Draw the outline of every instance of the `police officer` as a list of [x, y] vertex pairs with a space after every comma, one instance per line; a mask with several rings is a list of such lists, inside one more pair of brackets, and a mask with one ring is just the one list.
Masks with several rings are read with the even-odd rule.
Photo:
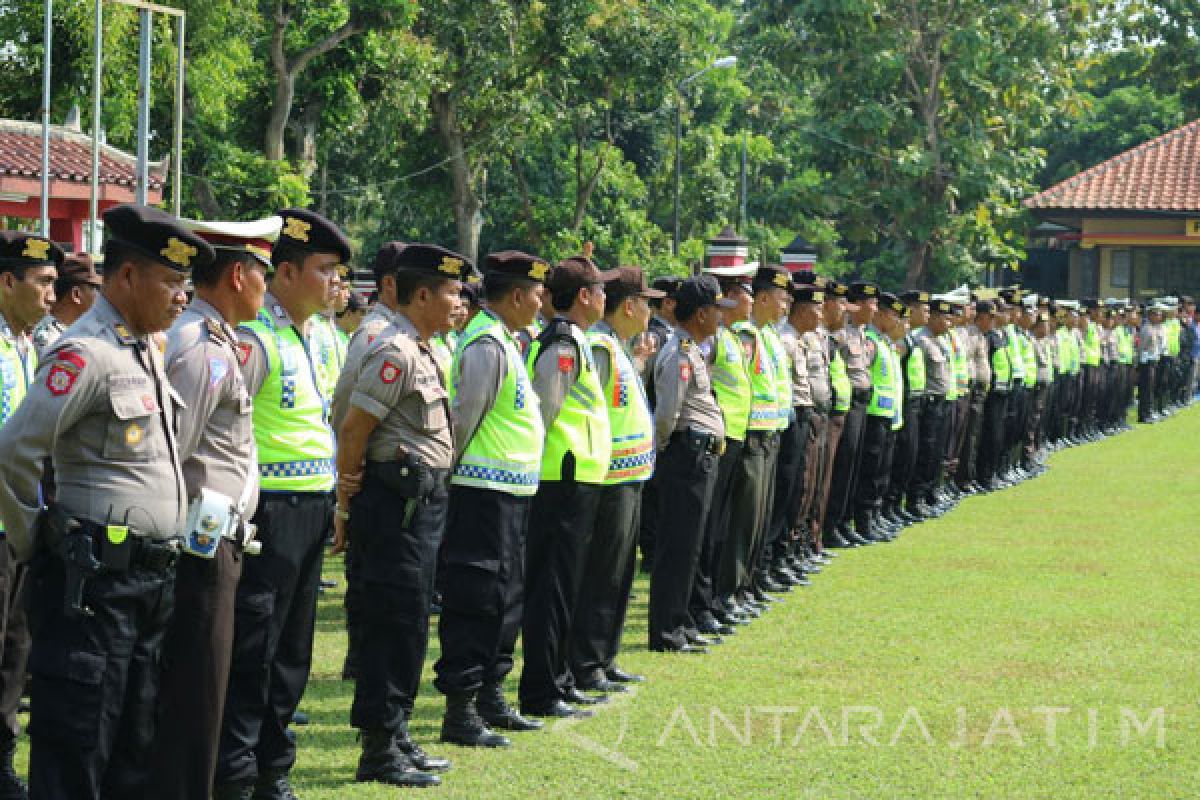
[[951, 400], [947, 399], [953, 379], [949, 348], [945, 341], [945, 334], [949, 330], [954, 312], [954, 305], [945, 299], [932, 299], [929, 305], [929, 317], [926, 325], [915, 333], [916, 343], [922, 348], [926, 371], [926, 393], [919, 423], [921, 436], [919, 444], [914, 482], [910, 486], [907, 502], [910, 513], [920, 518], [939, 516], [947, 510], [946, 504], [937, 497], [942, 475], [942, 467], [948, 433]]
[[824, 299], [821, 312], [822, 323], [817, 332], [824, 340], [829, 367], [832, 396], [832, 409], [829, 417], [826, 456], [823, 472], [823, 483], [818, 500], [820, 527], [824, 548], [847, 548], [860, 546], [858, 542], [852, 542], [843, 537], [839, 528], [840, 520], [835, 519], [830, 507], [834, 472], [837, 454], [853, 399], [853, 389], [838, 340], [834, 334], [846, 324], [846, 293], [849, 286], [833, 279], [825, 279], [823, 283]]
[[724, 420], [713, 395], [710, 374], [700, 343], [716, 335], [720, 322], [720, 308], [733, 308], [733, 302], [724, 298], [714, 277], [706, 275], [684, 280], [675, 294], [676, 328], [658, 356], [655, 368], [655, 427], [660, 479], [659, 534], [650, 585], [648, 642], [651, 650], [677, 652], [707, 652], [708, 640], [700, 636], [687, 610], [716, 475], [718, 459], [724, 442]]
[[[448, 697], [442, 739], [463, 745], [502, 745], [508, 741], [487, 727], [517, 731], [537, 730], [543, 723], [519, 715], [506, 701], [502, 685], [513, 666], [514, 651], [523, 615], [525, 542], [532, 499], [537, 489], [545, 436], [537, 396], [529, 379], [516, 334], [530, 325], [539, 311], [549, 264], [533, 255], [511, 250], [487, 255], [483, 287], [487, 304], [464, 329], [451, 371], [455, 461], [451, 482], [449, 515], [442, 547], [442, 608], [438, 629], [442, 655], [435, 665], [435, 687]], [[471, 714], [472, 701], [480, 717]]]
[[[0, 510], [15, 557], [29, 562], [32, 695], [30, 789], [35, 798], [143, 797], [158, 682], [157, 663], [173, 605], [173, 582], [187, 502], [174, 423], [183, 406], [167, 381], [160, 354], [148, 335], [168, 328], [187, 302], [184, 287], [189, 272], [214, 260], [212, 248], [161, 211], [127, 204], [105, 212], [107, 268], [101, 298], [50, 348], [24, 403], [0, 430], [5, 457], [0, 485]], [[41, 264], [60, 260], [47, 240], [31, 237], [6, 254], [34, 258]], [[40, 519], [42, 464], [50, 456], [57, 480], [57, 499]]]
[[[62, 252], [55, 246], [46, 247], [44, 239], [16, 232], [0, 232], [0, 425], [5, 424], [23, 400], [36, 373], [40, 348], [31, 338], [30, 331], [39, 318], [52, 319], [46, 312], [55, 299], [56, 268], [63, 259]], [[23, 782], [13, 770], [13, 760], [19, 728], [17, 712], [26, 676], [25, 669], [30, 644], [23, 590], [26, 568], [18, 563], [8, 545], [0, 542], [0, 798], [24, 798], [26, 789]]]
[[[646, 358], [643, 366], [642, 379], [651, 408], [655, 408], [656, 400], [654, 393], [654, 368], [657, 357], [676, 326], [674, 293], [681, 283], [681, 278], [670, 276], [655, 278], [651, 287], [663, 292], [665, 297], [650, 301], [652, 314], [647, 331], [652, 351]], [[649, 572], [652, 566], [657, 527], [658, 500], [656, 476], [652, 475], [643, 488], [643, 509], [640, 517], [639, 548], [642, 555], [641, 572]]]
[[568, 663], [570, 635], [587, 550], [593, 531], [602, 484], [610, 461], [611, 439], [605, 400], [585, 332], [604, 315], [605, 281], [612, 276], [600, 272], [588, 257], [580, 256], [561, 261], [550, 274], [546, 285], [555, 314], [531, 345], [527, 362], [547, 434], [539, 489], [533, 500], [526, 558], [526, 601], [523, 624], [524, 664], [519, 685], [520, 711], [536, 716], [578, 716], [582, 710], [577, 706], [597, 703], [600, 698], [582, 693], [575, 687]]
[[349, 406], [338, 432], [338, 525], [346, 525], [350, 549], [354, 551], [356, 594], [362, 599], [360, 652], [350, 723], [361, 731], [362, 750], [355, 779], [401, 786], [425, 786], [441, 782], [437, 776], [417, 768], [418, 757], [426, 769], [447, 770], [449, 763], [418, 752], [416, 758], [397, 745], [396, 739], [410, 740], [407, 721], [418, 689], [427, 645], [429, 616], [437, 554], [447, 514], [447, 482], [453, 455], [448, 396], [427, 339], [450, 325], [468, 264], [462, 256], [434, 245], [410, 244], [400, 253], [395, 265], [397, 307], [394, 321], [367, 349], [358, 367]]
[[66, 256], [54, 286], [54, 298], [49, 311], [36, 325], [31, 334], [33, 345], [40, 356], [60, 335], [92, 306], [101, 286], [101, 279], [95, 268], [93, 259], [86, 251]]
[[607, 408], [611, 438], [611, 454], [597, 509], [595, 528], [585, 559], [569, 653], [570, 668], [579, 689], [609, 693], [627, 691], [621, 682], [609, 680], [607, 672], [615, 666], [636, 566], [636, 539], [642, 487], [654, 470], [655, 452], [653, 417], [644, 393], [637, 362], [645, 356], [647, 345], [643, 338], [650, 315], [649, 299], [663, 299], [664, 292], [647, 287], [641, 268], [626, 266], [617, 268], [605, 288], [605, 315], [588, 333], [594, 363]]
[[1157, 329], [1161, 326], [1163, 315], [1162, 308], [1156, 303], [1148, 308], [1138, 339], [1138, 419], [1139, 423], [1156, 423], [1160, 417], [1155, 407], [1154, 391], [1157, 381], [1156, 374], [1163, 351]]
[[831, 330], [839, 348], [852, 388], [851, 405], [847, 412], [834, 463], [827, 515], [828, 521], [849, 542], [860, 545], [871, 544], [870, 540], [851, 530], [850, 525], [866, 415], [872, 387], [863, 327], [872, 317], [875, 309], [869, 305], [865, 311], [849, 294], [851, 287], [843, 286], [834, 290], [846, 299], [851, 318], [844, 320], [840, 326]]
[[[816, 573], [832, 559], [824, 554], [820, 529], [820, 502], [829, 445], [829, 420], [833, 402], [826, 338], [819, 331], [824, 291], [811, 283], [801, 283], [794, 287], [788, 321], [799, 337], [797, 352], [807, 360], [805, 369], [812, 403], [810, 411], [804, 470], [800, 477], [802, 484], [801, 499], [793, 520], [802, 545], [800, 566], [804, 572]], [[808, 281], [816, 276], [796, 273], [793, 280]]]
[[177, 568], [175, 591], [176, 608], [164, 644], [162, 662], [164, 666], [147, 796], [207, 800], [211, 793], [233, 639], [234, 601], [247, 529], [245, 523], [256, 509], [258, 481], [252, 420], [252, 403], [239, 368], [235, 325], [252, 320], [263, 302], [271, 246], [279, 234], [280, 220], [276, 217], [251, 223], [185, 222], [181, 223], [213, 245], [217, 260], [192, 272], [196, 298], [169, 331], [165, 365], [173, 387], [189, 402], [180, 419], [179, 448], [189, 505], [185, 536], [185, 554]]
[[1012, 378], [1009, 351], [1004, 331], [998, 323], [996, 303], [983, 300], [976, 303], [975, 326], [985, 338], [991, 377], [985, 401], [977, 462], [977, 478], [983, 488], [990, 490], [1001, 488], [999, 472], [1004, 444], [1008, 400]]
[[254, 519], [262, 551], [244, 564], [237, 591], [233, 657], [224, 713], [214, 795], [219, 798], [290, 798], [289, 776], [297, 749], [286, 731], [306, 684], [310, 670], [318, 588], [325, 538], [332, 525], [331, 491], [334, 484], [334, 438], [329, 423], [328, 397], [310, 344], [309, 320], [328, 306], [333, 280], [350, 256], [350, 244], [334, 224], [316, 213], [300, 209], [281, 210], [282, 229], [271, 256], [273, 270], [264, 301], [255, 321], [239, 327], [239, 362], [254, 404], [253, 419], [259, 464], [260, 500]]
[[885, 500], [885, 516], [895, 523], [911, 524], [919, 519], [905, 508], [905, 499], [913, 482], [920, 443], [921, 416], [927, 384], [924, 350], [917, 344], [913, 330], [922, 326], [928, 321], [928, 304], [931, 299], [929, 293], [919, 290], [908, 290], [897, 298], [905, 307], [904, 317], [907, 322], [903, 338], [895, 343], [898, 352], [903, 378], [902, 409], [903, 427], [896, 433], [889, 485]]
[[866, 411], [862, 446], [859, 454], [858, 475], [853, 498], [854, 533], [870, 542], [890, 541], [891, 537], [882, 529], [875, 525], [874, 516], [882, 500], [881, 488], [886, 488], [885, 453], [892, 424], [896, 416], [902, 386], [897, 381], [889, 336], [884, 331], [890, 328], [896, 312], [888, 303], [881, 304], [878, 287], [871, 283], [857, 282], [851, 285], [849, 299], [859, 307], [855, 318], [864, 320], [865, 352], [870, 368], [872, 388]]

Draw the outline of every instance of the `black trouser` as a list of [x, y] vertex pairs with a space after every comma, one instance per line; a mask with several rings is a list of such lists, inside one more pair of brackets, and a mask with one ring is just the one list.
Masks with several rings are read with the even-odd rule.
[[855, 390], [852, 404], [846, 415], [841, 437], [834, 460], [831, 487], [827, 506], [826, 527], [835, 527], [849, 520], [853, 502], [860, 461], [860, 455], [866, 419], [866, 407], [871, 390]]
[[1154, 388], [1156, 384], [1156, 373], [1157, 365], [1155, 361], [1140, 363], [1138, 377], [1138, 417], [1140, 422], [1147, 422], [1156, 409], [1154, 399]]
[[476, 692], [484, 684], [501, 684], [512, 670], [515, 647], [522, 621], [524, 596], [525, 542], [532, 496], [517, 496], [489, 489], [451, 485], [447, 524], [442, 544], [442, 611], [437, 622], [441, 654], [435, 665], [435, 687], [444, 694]]
[[881, 489], [886, 488], [885, 458], [892, 420], [890, 416], [881, 416], [868, 414], [866, 418], [862, 447], [860, 453], [860, 463], [854, 505], [854, 519], [857, 532], [863, 534], [869, 532], [872, 513], [880, 507], [882, 499]]
[[648, 571], [652, 568], [658, 525], [658, 483], [656, 471], [646, 483], [642, 492], [642, 502], [643, 508], [639, 521], [638, 545], [643, 563], [643, 571]]
[[730, 534], [734, 477], [742, 456], [743, 441], [725, 438], [725, 451], [720, 457], [700, 556], [689, 602], [689, 612], [693, 620], [699, 622], [703, 616], [723, 607], [723, 599], [736, 588], [723, 582], [721, 576], [722, 563], [731, 542]]
[[791, 539], [791, 528], [804, 495], [803, 479], [808, 447], [809, 416], [811, 409], [807, 407], [794, 407], [794, 420], [781, 434], [776, 470], [776, 479], [774, 495], [767, 531], [767, 541], [761, 566], [766, 567], [787, 554]]
[[573, 620], [583, 575], [584, 563], [593, 532], [601, 486], [581, 484], [565, 476], [561, 481], [542, 481], [532, 503], [526, 554], [526, 599], [523, 618], [523, 642], [524, 664], [519, 683], [520, 706], [528, 710], [542, 708], [559, 700], [575, 686], [567, 660]]
[[288, 772], [295, 762], [296, 746], [286, 730], [303, 694], [310, 670], [318, 591], [325, 539], [332, 519], [331, 496], [326, 492], [289, 492], [263, 491], [254, 519], [262, 546], [261, 554], [245, 560], [236, 595], [234, 639], [230, 677], [225, 706], [216, 776], [217, 784], [244, 782], [264, 773]]
[[806, 546], [809, 551], [819, 551], [821, 546], [820, 517], [821, 512], [819, 499], [824, 485], [824, 473], [829, 443], [829, 416], [827, 412], [814, 409], [809, 414], [809, 427], [804, 470], [801, 476], [801, 481], [803, 488], [801, 500], [794, 522], [796, 526], [807, 529], [809, 536]]
[[605, 669], [612, 667], [618, 652], [636, 566], [636, 547], [643, 481], [602, 486], [596, 514], [594, 532], [587, 552], [568, 654], [568, 659], [574, 679], [581, 684], [590, 685], [606, 679]]
[[1004, 447], [1001, 457], [1000, 469], [1006, 471], [1015, 465], [1016, 450], [1023, 441], [1022, 437], [1026, 403], [1028, 398], [1028, 391], [1024, 384], [1019, 382], [1014, 382], [1009, 394], [1006, 410], [1004, 441]]
[[847, 415], [843, 412], [831, 411], [827, 421], [827, 438], [822, 469], [822, 481], [816, 498], [817, 514], [819, 532], [822, 537], [827, 533], [831, 533], [836, 524], [829, 516], [829, 506], [836, 455], [840, 447]]
[[984, 412], [987, 390], [984, 386], [974, 386], [970, 391], [969, 401], [963, 441], [958, 463], [956, 479], [959, 486], [967, 486], [978, 480], [977, 470], [978, 455], [982, 433]]
[[1101, 390], [1100, 369], [1099, 365], [1083, 365], [1082, 369], [1083, 379], [1083, 391], [1081, 421], [1085, 431], [1091, 433], [1096, 426], [1099, 395]]
[[229, 539], [221, 540], [212, 560], [184, 554], [178, 564], [175, 585], [175, 608], [163, 646], [161, 679], [157, 710], [158, 722], [152, 749], [154, 756], [146, 796], [150, 798], [178, 798], [182, 800], [208, 800], [211, 794], [233, 645], [235, 596], [242, 569], [241, 545]]
[[768, 486], [767, 467], [771, 441], [776, 434], [766, 431], [748, 431], [739, 458], [733, 463], [729, 501], [728, 535], [717, 574], [716, 595], [723, 600], [738, 591], [748, 589], [751, 583], [753, 567], [751, 560], [752, 549], [757, 532], [763, 526], [764, 494]]
[[914, 481], [920, 440], [921, 420], [921, 412], [924, 396], [908, 396], [904, 401], [903, 416], [903, 426], [896, 432], [888, 490], [886, 495], [889, 505], [898, 506], [904, 499]]
[[993, 389], [987, 396], [984, 407], [978, 459], [978, 480], [985, 486], [998, 476], [1004, 450], [1007, 421], [1008, 392]]
[[1027, 418], [1022, 457], [1024, 466], [1028, 467], [1032, 466], [1042, 442], [1041, 434], [1042, 428], [1042, 416], [1045, 412], [1049, 388], [1048, 384], [1038, 383], [1028, 391]]
[[1175, 358], [1168, 356], [1164, 356], [1160, 358], [1156, 373], [1155, 400], [1156, 408], [1160, 413], [1164, 413], [1169, 402], [1170, 386], [1175, 364]]
[[27, 662], [31, 645], [27, 614], [26, 566], [17, 562], [10, 547], [4, 542], [0, 542], [0, 639], [3, 649], [0, 659], [0, 718], [4, 722], [0, 729], [0, 743], [9, 744], [15, 740], [20, 731], [17, 715], [21, 697], [25, 687]]
[[939, 484], [943, 461], [948, 416], [950, 404], [943, 395], [928, 395], [924, 397], [920, 418], [920, 436], [914, 480], [910, 485], [908, 501], [910, 506], [918, 502], [927, 502], [932, 500], [932, 492]]
[[774, 507], [776, 488], [778, 481], [778, 463], [780, 454], [781, 432], [775, 431], [765, 441], [766, 452], [765, 475], [765, 484], [761, 496], [761, 522], [754, 534], [747, 566], [753, 577], [763, 569], [764, 555], [768, 550], [769, 531]]
[[650, 582], [649, 617], [649, 644], [650, 648], [681, 647], [687, 643], [686, 632], [695, 625], [688, 612], [688, 604], [717, 473], [717, 458], [715, 436], [683, 432], [674, 434], [658, 461], [660, 497], [658, 539], [656, 543], [656, 556]]
[[[31, 677], [31, 719], [30, 796], [39, 800], [89, 800], [145, 797], [149, 760], [158, 756], [151, 750], [160, 670], [160, 653], [174, 605], [174, 567], [157, 570], [141, 568], [103, 572], [87, 580], [84, 599], [94, 616], [68, 617], [64, 612], [64, 568], [60, 558], [43, 551], [29, 564], [29, 622], [33, 642], [29, 662]], [[172, 724], [191, 724], [191, 720], [174, 720]]]
[[406, 496], [374, 478], [368, 465], [361, 491], [351, 501], [349, 528], [350, 548], [355, 551], [355, 576], [361, 587], [357, 593], [364, 605], [357, 611], [358, 623], [362, 628], [354, 698], [351, 710], [351, 725], [361, 730], [401, 732], [417, 695], [427, 648], [430, 608], [439, 548], [446, 521], [448, 496], [445, 471], [433, 471], [432, 489], [422, 497]]

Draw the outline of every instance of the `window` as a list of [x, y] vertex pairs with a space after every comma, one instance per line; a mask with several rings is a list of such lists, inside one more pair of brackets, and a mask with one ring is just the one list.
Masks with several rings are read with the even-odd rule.
[[1131, 277], [1131, 252], [1127, 250], [1114, 250], [1111, 254], [1111, 286], [1115, 288], [1129, 288]]

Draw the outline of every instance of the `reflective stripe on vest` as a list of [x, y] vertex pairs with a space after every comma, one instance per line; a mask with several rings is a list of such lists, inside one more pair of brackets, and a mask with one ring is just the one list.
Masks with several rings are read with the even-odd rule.
[[1012, 377], [1010, 354], [1006, 344], [995, 349], [991, 354], [990, 360], [993, 377], [992, 390], [1005, 392], [1010, 389]]
[[920, 396], [924, 394], [927, 380], [924, 352], [920, 347], [910, 335], [906, 336], [907, 354], [904, 360], [905, 383], [910, 396]]
[[754, 337], [754, 360], [747, 366], [752, 392], [752, 399], [748, 425], [748, 431], [773, 431], [779, 429], [780, 409], [777, 398], [778, 386], [776, 373], [761, 330], [746, 319], [734, 323], [733, 330], [740, 334], [748, 334]]
[[894, 419], [898, 405], [897, 398], [897, 373], [894, 367], [890, 345], [873, 327], [868, 326], [865, 332], [866, 336], [875, 346], [875, 354], [871, 364], [872, 395], [866, 410], [868, 415]]
[[1101, 346], [1098, 326], [1093, 321], [1088, 321], [1084, 340], [1083, 353], [1083, 364], [1090, 366], [1098, 366], [1101, 361]]
[[[519, 344], [503, 323], [489, 313], [480, 311], [464, 331], [453, 359], [451, 374], [459, 377], [458, 360], [465, 347], [480, 338], [490, 337], [502, 348], [506, 362], [506, 372], [500, 389], [465, 449], [451, 476], [452, 484], [496, 491], [517, 496], [531, 496], [536, 493], [539, 480], [545, 434], [538, 401], [519, 351]], [[458, 388], [451, 384], [450, 395], [452, 400]]]
[[[569, 451], [574, 457], [574, 479], [579, 483], [601, 484], [607, 474], [611, 447], [611, 437], [603, 393], [591, 357], [590, 346], [583, 332], [577, 325], [570, 324], [570, 336], [575, 345], [579, 371], [578, 377], [567, 393], [561, 409], [552, 426], [547, 432], [540, 479], [550, 481], [563, 480], [563, 461]], [[531, 373], [544, 344], [545, 331], [531, 344], [527, 365]], [[547, 329], [555, 328], [563, 323], [553, 322]]]
[[[4, 326], [0, 333], [0, 425], [6, 423], [22, 402], [35, 375], [38, 364], [36, 351], [31, 344], [23, 357], [12, 337], [6, 322], [0, 317], [0, 325]], [[0, 538], [3, 538], [5, 528], [0, 520]]]
[[255, 398], [253, 416], [262, 490], [270, 491], [318, 492], [331, 490], [334, 484], [334, 437], [328, 423], [327, 403], [320, 387], [318, 371], [309, 354], [306, 344], [292, 327], [279, 331], [269, 313], [260, 311], [256, 319], [242, 327], [254, 333], [263, 347], [268, 361], [268, 374]]
[[753, 390], [745, 362], [744, 351], [736, 334], [727, 327], [723, 327], [718, 330], [716, 338], [714, 360], [711, 371], [713, 389], [724, 420], [726, 437], [738, 441], [744, 441], [750, 417], [753, 400]]
[[852, 384], [849, 378], [845, 362], [839, 350], [835, 348], [829, 366], [831, 385], [834, 395], [834, 402], [833, 407], [835, 412], [844, 413], [849, 410], [852, 400]]
[[1014, 384], [1018, 382], [1024, 384], [1026, 379], [1023, 354], [1017, 339], [1019, 335], [1014, 324], [1006, 325], [1008, 355], [1009, 359], [1011, 379]]
[[895, 412], [890, 430], [896, 431], [900, 430], [904, 423], [904, 405], [901, 400], [904, 396], [904, 387], [905, 381], [904, 374], [899, 353], [894, 343], [889, 340], [888, 350], [892, 360], [893, 372], [896, 381], [895, 394], [897, 401], [895, 405]]
[[591, 344], [601, 346], [608, 352], [610, 367], [608, 381], [604, 388], [611, 436], [611, 451], [608, 469], [603, 482], [607, 484], [621, 484], [648, 480], [653, 473], [655, 461], [654, 423], [641, 381], [622, 345], [611, 334], [592, 331], [587, 336]]
[[766, 345], [775, 374], [777, 406], [777, 429], [782, 430], [788, 427], [793, 404], [791, 374], [791, 359], [774, 324], [766, 324], [761, 327], [763, 341]]

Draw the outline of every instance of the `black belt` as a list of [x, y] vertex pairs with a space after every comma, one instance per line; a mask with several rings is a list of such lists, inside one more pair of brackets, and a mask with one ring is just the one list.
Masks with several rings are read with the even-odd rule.
[[[174, 567], [182, 551], [182, 539], [177, 537], [168, 539], [154, 539], [131, 528], [127, 528], [123, 538], [115, 543], [109, 533], [109, 526], [96, 523], [89, 520], [77, 520], [81, 532], [91, 539], [93, 554], [104, 568], [113, 571], [121, 571], [136, 568], [157, 572], [164, 572]], [[40, 535], [51, 552], [58, 553], [65, 536], [75, 534], [66, 532], [54, 526], [43, 526]]]
[[[679, 443], [694, 449], [701, 449], [711, 454], [718, 455], [723, 454], [725, 442], [723, 438], [718, 437], [714, 434], [689, 428], [683, 431], [678, 431], [672, 434], [670, 442]], [[758, 432], [748, 432], [748, 434]]]
[[375, 461], [367, 461], [364, 470], [364, 483], [375, 482], [392, 491], [409, 498], [426, 498], [440, 486], [444, 486], [449, 474], [449, 469], [432, 468], [422, 464], [414, 458], [385, 462]]
[[865, 404], [869, 403], [872, 395], [872, 388], [856, 388], [852, 390], [852, 402], [859, 404]]

